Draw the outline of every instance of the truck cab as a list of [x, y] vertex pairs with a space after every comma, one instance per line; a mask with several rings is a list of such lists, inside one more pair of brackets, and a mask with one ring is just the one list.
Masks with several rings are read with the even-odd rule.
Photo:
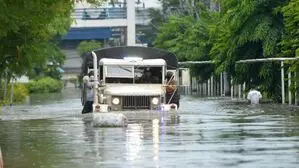
[[[135, 110], [163, 110], [167, 111], [172, 110], [177, 110], [179, 102], [179, 98], [177, 89], [174, 89], [171, 96], [167, 96], [167, 89], [169, 82], [166, 78], [166, 74], [171, 71], [173, 75], [172, 81], [176, 81], [177, 67], [173, 67], [173, 63], [177, 64], [175, 56], [166, 51], [144, 47], [117, 47], [107, 50], [103, 49], [100, 51], [91, 51], [92, 60], [90, 56], [88, 60], [83, 61], [86, 65], [82, 66], [84, 77], [91, 71], [94, 71], [95, 77], [93, 82], [94, 86], [94, 95], [93, 112], [101, 112]], [[84, 104], [84, 93], [85, 91], [83, 86], [82, 93], [82, 101]], [[170, 58], [174, 59], [170, 67], [168, 63]]]

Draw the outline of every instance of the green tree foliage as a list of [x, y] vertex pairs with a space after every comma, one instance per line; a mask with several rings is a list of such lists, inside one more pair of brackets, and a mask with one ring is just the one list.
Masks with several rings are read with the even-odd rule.
[[192, 18], [187, 16], [185, 17], [180, 17], [172, 16], [163, 25], [159, 28], [159, 32], [154, 42], [154, 46], [159, 48], [166, 49], [176, 54], [180, 60], [186, 60], [187, 58], [186, 54], [188, 53], [182, 49], [187, 46], [181, 41], [187, 36], [184, 36], [184, 35], [188, 28], [192, 26], [193, 19]]
[[[176, 54], [180, 61], [187, 61], [196, 60], [203, 61], [210, 60], [209, 53], [211, 49], [212, 45], [212, 41], [209, 36], [210, 32], [215, 26], [215, 22], [219, 17], [217, 13], [213, 12], [209, 12], [207, 8], [201, 3], [198, 3], [196, 7], [202, 9], [198, 13], [201, 17], [197, 18], [196, 16], [178, 16], [174, 15], [169, 17], [167, 21], [159, 27], [157, 37], [155, 38], [154, 45], [156, 47], [166, 49]], [[213, 66], [209, 65], [198, 65], [194, 66], [191, 66], [196, 75], [200, 75], [201, 79], [207, 79], [211, 74], [213, 70]]]
[[204, 75], [210, 74], [210, 70], [216, 73], [226, 71], [234, 77], [234, 82], [239, 83], [245, 82], [250, 86], [260, 85], [263, 91], [267, 92], [270, 97], [279, 97], [280, 83], [279, 63], [272, 63], [241, 64], [235, 65], [236, 61], [244, 59], [249, 59], [273, 57], [294, 57], [298, 48], [298, 23], [299, 17], [298, 6], [299, 0], [284, 1], [280, 0], [263, 0], [259, 1], [247, 0], [217, 0], [221, 7], [221, 11], [218, 13], [203, 7], [203, 3], [198, 3], [190, 9], [190, 2], [183, 3], [179, 0], [175, 1], [162, 0], [165, 2], [177, 2], [172, 4], [178, 8], [185, 9], [183, 12], [173, 12], [171, 16], [158, 28], [158, 33], [153, 44], [157, 47], [169, 50], [175, 53], [178, 57], [180, 61], [193, 60], [213, 60], [215, 63], [215, 72], [212, 67], [197, 66], [194, 70], [199, 72], [201, 78], [205, 79]]
[[[217, 44], [213, 46], [211, 56], [215, 59], [226, 65], [225, 68], [228, 69], [230, 64], [226, 62], [233, 62], [237, 60], [244, 59], [264, 57], [274, 57], [278, 52], [276, 46], [281, 38], [281, 34], [283, 31], [283, 18], [281, 13], [277, 9], [284, 4], [277, 0], [263, 1], [256, 1], [244, 0], [240, 2], [236, 0], [227, 0], [229, 1], [224, 1], [223, 6], [226, 11], [223, 11], [223, 17], [219, 26], [227, 29], [218, 33]], [[233, 68], [229, 69], [233, 71]]]
[[[281, 55], [285, 57], [299, 57], [299, 6], [299, 1], [297, 0], [290, 0], [290, 2], [285, 6], [282, 9], [283, 14], [284, 18], [285, 31], [283, 35], [282, 40], [280, 44], [281, 50]], [[292, 62], [291, 66], [289, 70], [295, 72], [297, 72], [299, 72], [299, 61], [295, 61], [297, 62]], [[298, 83], [299, 81], [298, 73], [297, 73], [297, 77], [296, 79]], [[298, 86], [296, 89], [293, 85], [293, 88], [298, 90]]]
[[[69, 0], [32, 0], [28, 1], [8, 0], [1, 0], [0, 5], [0, 76], [7, 67], [11, 74], [21, 75], [24, 74], [30, 70], [36, 65], [40, 65], [51, 59], [61, 56], [61, 53], [58, 52], [57, 47], [53, 41], [56, 36], [62, 35], [67, 32], [73, 20], [71, 18], [71, 13], [73, 9], [73, 1]], [[98, 5], [100, 5], [106, 0], [89, 0], [86, 1]], [[61, 61], [59, 57], [58, 62]]]
[[299, 30], [299, 1], [297, 0], [291, 0], [287, 5], [282, 8], [282, 10], [284, 18], [285, 32], [283, 36], [283, 39], [281, 43], [281, 52], [283, 56], [287, 57], [291, 57], [298, 56], [299, 58]]
[[7, 90], [9, 92], [7, 92], [5, 97], [3, 97], [4, 95], [4, 89], [2, 88], [0, 88], [0, 106], [2, 105], [6, 105], [10, 103], [10, 99], [11, 93], [10, 95], [12, 85], [13, 87], [13, 103], [23, 103], [28, 95], [28, 90], [25, 85], [26, 84], [18, 83], [18, 84], [11, 85], [13, 84], [8, 85]]
[[102, 43], [94, 40], [90, 40], [92, 41], [84, 41], [80, 42], [80, 43], [77, 47], [76, 49], [77, 51], [80, 55], [81, 56], [85, 53], [89, 52], [93, 50], [102, 48]]
[[[100, 6], [104, 4], [102, 3], [109, 1], [107, 0], [87, 0], [88, 3], [93, 4], [97, 6]], [[114, 0], [109, 0], [112, 1]]]
[[[63, 64], [65, 60], [65, 56], [61, 51], [56, 44], [49, 42], [44, 42], [46, 43], [41, 43], [38, 47], [43, 49], [39, 51], [38, 55], [40, 55], [41, 60], [37, 60], [34, 62], [32, 62], [32, 69], [28, 70], [27, 75], [31, 78], [29, 79], [33, 79], [40, 76], [48, 76], [56, 79], [60, 79], [61, 78], [61, 74], [58, 70]], [[31, 53], [34, 54], [36, 53]]]
[[193, 17], [197, 19], [199, 18], [200, 12], [203, 6], [202, 2], [206, 2], [208, 0], [160, 0], [161, 6], [162, 4], [162, 9], [149, 9], [149, 16], [151, 20], [150, 25], [150, 29], [148, 29], [145, 33], [145, 37], [149, 44], [150, 46], [156, 37], [158, 29], [169, 17], [177, 16], [178, 17], [183, 17], [187, 16], [189, 17]]
[[249, 86], [254, 85], [260, 85], [262, 90], [268, 93], [268, 95], [278, 97], [273, 93], [279, 93], [280, 86], [279, 79], [279, 64], [272, 63], [260, 64], [235, 65], [236, 60], [271, 57], [277, 57], [279, 52], [278, 45], [281, 39], [283, 30], [283, 16], [279, 9], [285, 5], [286, 1], [273, 0], [265, 1], [256, 1], [244, 0], [242, 1], [232, 0], [221, 1], [223, 9], [221, 13], [222, 17], [220, 22], [218, 24], [219, 33], [217, 33], [215, 42], [210, 53], [212, 59], [213, 59], [217, 62], [216, 67], [217, 65], [218, 72], [223, 71], [227, 71], [234, 76], [234, 82], [239, 83], [246, 82]]
[[55, 79], [48, 77], [44, 77], [46, 78], [42, 78], [35, 80], [31, 80], [27, 85], [27, 87], [30, 93], [47, 93], [60, 92], [62, 90], [63, 86], [62, 82]]
[[18, 75], [22, 75], [32, 68], [33, 68], [34, 64], [40, 64], [46, 61], [50, 54], [45, 51], [54, 46], [48, 42], [56, 35], [65, 33], [72, 21], [70, 17], [72, 9], [72, 3], [68, 0], [47, 0], [15, 1], [4, 0], [0, 2], [0, 23], [1, 21], [0, 30], [0, 72], [3, 72], [5, 68], [8, 68], [10, 72]]

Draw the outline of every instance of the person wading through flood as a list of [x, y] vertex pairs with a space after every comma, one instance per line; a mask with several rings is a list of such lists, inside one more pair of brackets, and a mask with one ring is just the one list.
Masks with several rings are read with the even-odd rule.
[[259, 89], [251, 89], [248, 94], [247, 97], [248, 100], [250, 104], [259, 104], [260, 99], [262, 98], [262, 94], [257, 90]]
[[179, 108], [179, 101], [180, 97], [177, 86], [176, 85], [176, 81], [175, 81], [173, 72], [169, 71], [168, 71], [166, 75], [167, 82], [166, 91], [166, 103], [173, 104], [171, 103], [177, 104], [177, 108]]
[[82, 113], [82, 114], [87, 113], [91, 113], [93, 111], [93, 107], [92, 104], [93, 106], [94, 94], [93, 88], [94, 82], [93, 84], [94, 80], [94, 75], [92, 70], [91, 72], [89, 72], [88, 76], [84, 76], [83, 81], [85, 83], [87, 95], [86, 97], [86, 101], [83, 108]]

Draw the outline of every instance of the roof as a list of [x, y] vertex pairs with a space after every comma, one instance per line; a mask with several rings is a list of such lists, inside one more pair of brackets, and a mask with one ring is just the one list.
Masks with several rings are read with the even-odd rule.
[[[172, 53], [166, 50], [148, 47], [134, 46], [123, 46], [121, 47], [116, 47], [94, 50], [95, 54], [97, 55], [98, 61], [104, 58], [121, 59], [125, 58], [126, 57], [140, 57], [144, 59], [164, 59], [167, 65], [167, 69], [176, 69], [178, 66], [178, 64], [176, 56]], [[91, 52], [87, 52], [89, 53], [84, 54], [83, 58], [82, 71], [85, 74], [87, 71], [87, 66], [92, 66], [92, 64], [93, 58]]]
[[161, 59], [153, 59], [139, 60], [135, 61], [122, 59], [114, 59], [104, 58], [100, 60], [100, 64], [103, 63], [101, 64], [110, 65], [131, 65], [148, 66], [159, 66], [166, 65], [166, 64], [165, 60]]
[[112, 34], [112, 30], [110, 28], [106, 28], [92, 27], [90, 28], [85, 27], [81, 28], [71, 28], [67, 34], [61, 38], [64, 40], [93, 40], [106, 39], [110, 38]]

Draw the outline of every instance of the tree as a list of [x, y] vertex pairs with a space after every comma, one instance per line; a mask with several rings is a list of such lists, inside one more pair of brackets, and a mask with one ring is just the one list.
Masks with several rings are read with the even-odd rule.
[[[197, 8], [201, 9], [197, 13], [201, 16], [200, 18], [189, 16], [175, 16], [177, 15], [170, 16], [166, 22], [159, 27], [157, 37], [155, 38], [154, 45], [156, 47], [166, 49], [176, 54], [180, 61], [193, 61], [191, 60], [203, 61], [210, 60], [209, 53], [212, 47], [213, 41], [209, 35], [211, 30], [215, 27], [215, 23], [219, 18], [218, 13], [211, 11], [209, 11], [205, 5], [201, 3], [197, 3]], [[200, 76], [201, 79], [205, 80], [210, 76], [213, 71], [213, 66], [209, 65], [199, 65], [195, 66], [190, 66], [196, 76]]]
[[222, 8], [221, 15], [221, 19], [217, 26], [218, 33], [215, 36], [216, 41], [213, 46], [210, 55], [217, 63], [216, 65], [219, 72], [224, 71], [228, 71], [233, 76], [236, 83], [241, 83], [245, 82], [248, 84], [261, 85], [261, 90], [268, 92], [270, 96], [275, 93], [279, 93], [278, 91], [280, 86], [278, 73], [279, 65], [274, 63], [263, 64], [235, 65], [236, 60], [259, 58], [274, 57], [278, 56], [279, 50], [277, 46], [281, 40], [283, 29], [283, 16], [279, 9], [285, 5], [287, 1], [274, 0], [264, 1], [255, 1], [245, 0], [241, 1], [235, 0], [222, 0], [220, 1]]
[[65, 33], [68, 29], [72, 21], [70, 16], [72, 9], [72, 3], [68, 0], [53, 1], [49, 0], [43, 1], [39, 0], [25, 1], [11, 1], [5, 0], [0, 2], [0, 20], [1, 24], [0, 33], [0, 72], [3, 72], [7, 67], [11, 74], [21, 75], [24, 74], [33, 67], [33, 65], [42, 63], [46, 61], [49, 53], [45, 53], [45, 45], [49, 45], [52, 46], [49, 41], [56, 35]]
[[147, 41], [151, 44], [154, 40], [156, 37], [158, 29], [162, 24], [166, 22], [169, 17], [174, 17], [172, 16], [181, 17], [191, 17], [197, 20], [199, 19], [201, 13], [203, 8], [207, 8], [210, 4], [210, 0], [158, 0], [161, 2], [162, 8], [163, 9], [149, 9], [149, 18], [151, 19], [150, 24], [150, 29], [148, 29], [145, 33], [145, 37]]
[[80, 43], [77, 47], [76, 49], [77, 51], [80, 55], [81, 57], [84, 54], [93, 50], [102, 48], [102, 43], [94, 40], [90, 40], [92, 41], [84, 41], [80, 42]]
[[[61, 35], [67, 32], [72, 22], [71, 13], [73, 9], [73, 2], [69, 0], [32, 0], [28, 1], [6, 0], [1, 0], [0, 5], [0, 77], [6, 68], [12, 74], [21, 75], [26, 73], [34, 67], [32, 65], [46, 63], [49, 53], [45, 53], [45, 45], [49, 44], [49, 47], [53, 46], [53, 37]], [[98, 5], [105, 0], [89, 0], [87, 1]]]
[[176, 6], [175, 12], [158, 27], [158, 33], [154, 41], [155, 47], [166, 49], [175, 53], [178, 57], [180, 61], [191, 60], [207, 60], [212, 59], [215, 63], [215, 72], [211, 66], [199, 66], [193, 70], [198, 72], [202, 78], [206, 78], [212, 73], [217, 73], [225, 71], [232, 75], [235, 83], [241, 83], [245, 82], [249, 85], [260, 85], [262, 90], [266, 92], [270, 96], [279, 98], [280, 88], [279, 64], [273, 63], [241, 65], [235, 65], [236, 61], [243, 59], [263, 58], [283, 56], [294, 57], [298, 48], [298, 0], [283, 1], [281, 0], [255, 1], [249, 0], [217, 0], [221, 7], [221, 11], [217, 13], [202, 7], [208, 4], [197, 3], [196, 7], [190, 8], [191, 1], [178, 1], [163, 0], [163, 2], [175, 2], [169, 6]]
[[284, 17], [284, 26], [285, 32], [282, 39], [281, 44], [280, 42], [281, 48], [281, 52], [282, 56], [289, 57], [293, 57], [298, 56], [299, 58], [299, 30], [298, 32], [299, 26], [299, 1], [297, 0], [291, 0], [287, 5], [282, 8], [282, 12]]
[[[61, 77], [61, 73], [59, 69], [63, 64], [65, 60], [65, 56], [54, 42], [48, 43], [50, 42], [44, 42], [46, 43], [42, 43], [37, 47], [43, 49], [38, 51], [38, 55], [41, 55], [45, 57], [41, 57], [42, 59], [33, 63], [32, 67], [34, 67], [32, 69], [28, 71], [27, 75], [32, 79], [41, 76], [48, 76], [56, 79], [60, 79]], [[35, 54], [37, 53], [32, 53]]]

